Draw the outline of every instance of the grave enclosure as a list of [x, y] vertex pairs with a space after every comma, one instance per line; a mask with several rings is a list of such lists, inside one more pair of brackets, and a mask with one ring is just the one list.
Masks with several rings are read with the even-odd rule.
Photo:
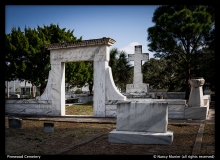
[[[117, 117], [117, 109], [118, 103], [124, 102], [141, 101], [149, 101], [157, 103], [167, 102], [168, 108], [168, 118], [175, 119], [206, 119], [206, 115], [208, 114], [208, 109], [210, 97], [206, 95], [200, 95], [200, 101], [204, 101], [203, 106], [194, 108], [188, 106], [185, 99], [169, 99], [168, 94], [166, 95], [162, 92], [165, 99], [153, 99], [146, 96], [156, 92], [151, 92], [148, 88], [149, 85], [142, 83], [141, 60], [147, 61], [149, 57], [148, 53], [142, 54], [142, 45], [135, 46], [135, 54], [129, 56], [129, 60], [133, 60], [135, 66], [133, 84], [127, 84], [127, 90], [125, 95], [121, 94], [117, 89], [114, 83], [111, 70], [108, 64], [110, 59], [109, 47], [115, 43], [114, 39], [104, 37], [100, 39], [85, 40], [80, 42], [76, 42], [60, 44], [52, 44], [45, 46], [50, 52], [50, 59], [51, 69], [48, 76], [48, 82], [44, 92], [37, 100], [33, 99], [22, 100], [16, 99], [6, 100], [5, 107], [6, 114], [18, 114], [50, 116], [65, 116], [65, 63], [71, 62], [88, 61], [93, 61], [94, 65], [94, 92], [93, 101], [94, 117]], [[148, 98], [135, 98], [135, 96], [142, 96]], [[126, 98], [130, 96], [134, 98]]]
[[[191, 89], [188, 105], [184, 99], [153, 99], [149, 89], [148, 84], [143, 83], [143, 77], [141, 71], [141, 66], [142, 60], [148, 61], [149, 55], [148, 54], [142, 54], [142, 45], [135, 46], [135, 55], [129, 55], [129, 60], [134, 60], [134, 75], [133, 84], [127, 84], [126, 89], [126, 94], [124, 95], [118, 91], [113, 80], [111, 68], [109, 65], [110, 56], [109, 47], [115, 43], [114, 39], [104, 37], [100, 39], [85, 40], [80, 42], [76, 42], [59, 44], [51, 44], [45, 47], [50, 51], [50, 59], [51, 69], [48, 76], [48, 80], [46, 88], [43, 94], [36, 100], [6, 100], [5, 106], [6, 114], [21, 114], [30, 115], [53, 116], [65, 116], [65, 63], [71, 62], [88, 61], [93, 61], [94, 79], [93, 107], [94, 113], [94, 117], [117, 117], [116, 129], [110, 132], [108, 136], [108, 142], [113, 143], [150, 144], [163, 144], [168, 145], [172, 144], [174, 132], [167, 130], [168, 118], [179, 119], [207, 119], [210, 97], [202, 94], [202, 86], [205, 81], [201, 78], [190, 79]], [[45, 124], [44, 132], [53, 132], [53, 124]]]
[[56, 116], [65, 116], [65, 63], [71, 62], [88, 61], [93, 61], [94, 71], [94, 94], [93, 99], [94, 117], [106, 117], [107, 114], [111, 114], [111, 111], [106, 113], [106, 106], [108, 106], [109, 101], [115, 101], [126, 100], [126, 97], [119, 92], [116, 87], [113, 80], [111, 69], [108, 64], [109, 60], [110, 60], [109, 49], [110, 46], [115, 43], [114, 39], [104, 37], [100, 39], [85, 40], [80, 42], [76, 42], [60, 44], [51, 44], [46, 46], [47, 49], [50, 50], [50, 59], [51, 69], [49, 73], [47, 85], [45, 90], [43, 94], [36, 100], [7, 100], [5, 105], [6, 107], [6, 113], [23, 114], [39, 115]]

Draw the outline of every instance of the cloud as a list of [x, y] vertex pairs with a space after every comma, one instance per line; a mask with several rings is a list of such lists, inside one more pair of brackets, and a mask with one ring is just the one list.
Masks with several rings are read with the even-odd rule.
[[[128, 45], [122, 48], [119, 48], [120, 51], [124, 51], [128, 54], [134, 54], [135, 53], [134, 48], [136, 45], [141, 45], [141, 44], [137, 42], [133, 42]], [[142, 53], [149, 53], [149, 58], [153, 58], [153, 53], [149, 51], [147, 46], [143, 45], [142, 46]]]
[[[133, 42], [131, 43], [127, 46], [122, 48], [119, 48], [120, 51], [124, 51], [128, 54], [134, 54], [134, 46], [139, 45], [141, 45], [137, 42]], [[142, 47], [143, 47], [143, 46], [142, 45]]]

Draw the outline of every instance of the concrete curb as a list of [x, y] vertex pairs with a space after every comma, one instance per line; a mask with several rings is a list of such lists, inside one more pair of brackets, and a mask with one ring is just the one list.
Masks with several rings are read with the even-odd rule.
[[199, 155], [201, 150], [201, 146], [203, 137], [203, 135], [205, 124], [203, 123], [204, 124], [200, 124], [200, 125], [197, 135], [194, 146], [193, 145], [192, 155]]
[[71, 147], [70, 147], [63, 149], [59, 152], [53, 155], [58, 155], [63, 154], [70, 151], [75, 149], [86, 144], [87, 143], [92, 141], [104, 135], [105, 134], [107, 133], [101, 133], [99, 134], [94, 136], [86, 139], [83, 141]]

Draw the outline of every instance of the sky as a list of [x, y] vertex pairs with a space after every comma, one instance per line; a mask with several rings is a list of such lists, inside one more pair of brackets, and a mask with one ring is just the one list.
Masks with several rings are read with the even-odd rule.
[[152, 21], [153, 14], [158, 5], [5, 5], [5, 33], [7, 34], [11, 32], [12, 27], [20, 27], [23, 32], [25, 26], [34, 29], [38, 26], [43, 27], [44, 25], [48, 26], [51, 24], [59, 25], [60, 28], [66, 28], [66, 30], [74, 30], [73, 34], [78, 38], [82, 37], [83, 40], [96, 39], [104, 37], [108, 37], [114, 39], [116, 42], [109, 48], [116, 48], [121, 51], [124, 51], [128, 54], [134, 54], [134, 45], [142, 45], [142, 53], [149, 53], [149, 58], [153, 58], [153, 53], [149, 51], [147, 46], [149, 43], [147, 40], [148, 34], [147, 29], [155, 25]]

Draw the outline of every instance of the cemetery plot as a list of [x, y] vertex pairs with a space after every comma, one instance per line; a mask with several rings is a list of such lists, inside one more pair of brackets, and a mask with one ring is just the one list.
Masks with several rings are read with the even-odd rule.
[[[174, 131], [175, 133], [174, 139], [172, 145], [169, 146], [165, 145], [144, 145], [122, 144], [114, 144], [108, 143], [108, 133], [117, 126], [114, 124], [101, 124], [81, 123], [59, 122], [54, 122], [54, 132], [44, 132], [43, 129], [45, 121], [27, 120], [23, 120], [23, 125], [22, 129], [17, 130], [13, 129], [9, 129], [8, 119], [6, 116], [5, 121], [5, 155], [21, 155], [25, 154], [50, 155], [58, 153], [61, 153], [61, 151], [65, 150], [67, 151], [62, 153], [62, 155], [108, 155], [113, 155], [117, 154], [122, 155], [150, 155], [155, 154], [162, 155], [166, 154], [177, 155], [191, 155], [192, 150], [196, 137], [200, 125], [168, 125], [168, 129]], [[203, 136], [204, 144], [202, 142], [201, 155], [214, 155], [215, 151], [215, 138], [214, 124], [205, 124], [204, 134]], [[72, 149], [76, 144], [80, 144], [86, 141], [91, 138], [101, 134], [104, 133], [104, 135]]]

